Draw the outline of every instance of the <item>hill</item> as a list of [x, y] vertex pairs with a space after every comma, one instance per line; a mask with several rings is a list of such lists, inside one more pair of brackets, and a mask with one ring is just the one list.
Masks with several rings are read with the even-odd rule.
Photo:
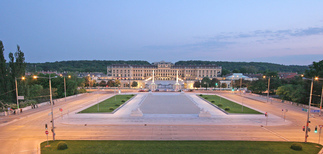
[[121, 64], [142, 65], [149, 65], [150, 63], [146, 61], [126, 61], [118, 60], [120, 61], [95, 60], [91, 61], [85, 60], [81, 60], [79, 61], [63, 61], [57, 62], [35, 63], [27, 63], [27, 67], [26, 68], [27, 72], [44, 71], [56, 71], [61, 72], [65, 71], [76, 72], [76, 71], [81, 72], [105, 72], [107, 71], [107, 67], [108, 65], [117, 64]]
[[308, 66], [292, 65], [283, 65], [271, 63], [261, 62], [233, 62], [215, 61], [179, 61], [174, 64], [176, 65], [215, 65], [222, 66], [223, 69], [228, 70], [234, 72], [248, 73], [252, 73], [263, 72], [267, 70], [279, 72], [293, 72], [304, 73], [304, 71], [310, 68]]
[[[76, 72], [76, 71], [81, 72], [106, 72], [107, 67], [108, 65], [117, 64], [144, 65], [150, 65], [149, 61], [142, 61], [136, 60], [128, 61], [118, 60], [120, 61], [100, 60], [95, 60], [91, 61], [87, 60], [81, 60], [79, 61], [67, 61], [39, 63], [28, 63], [26, 68], [27, 72], [43, 71], [56, 71], [61, 72], [65, 71]], [[267, 70], [281, 72], [295, 72], [302, 73], [309, 68], [308, 66], [290, 65], [283, 65], [270, 63], [260, 62], [234, 62], [212, 61], [179, 61], [174, 64], [177, 65], [215, 65], [222, 66], [223, 70], [233, 72], [252, 73], [263, 72]]]

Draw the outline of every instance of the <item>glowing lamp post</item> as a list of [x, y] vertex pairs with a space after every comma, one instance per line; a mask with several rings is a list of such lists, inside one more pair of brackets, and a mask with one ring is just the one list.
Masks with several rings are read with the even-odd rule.
[[50, 79], [49, 80], [50, 95], [51, 112], [51, 116], [52, 128], [53, 137], [53, 141], [55, 141], [55, 133], [54, 128], [55, 130], [54, 123], [53, 108], [52, 94], [51, 81], [52, 78], [56, 78], [58, 76], [52, 77], [49, 76], [48, 78], [46, 77], [40, 77], [35, 75], [34, 74], [33, 79], [42, 78]]
[[[64, 87], [65, 99], [65, 103], [66, 101], [66, 80], [64, 75]], [[71, 78], [71, 75], [68, 75], [68, 78]], [[62, 76], [61, 74], [60, 76]]]
[[[312, 78], [311, 81], [311, 85], [310, 94], [309, 101], [307, 118], [305, 130], [305, 142], [307, 142], [308, 134], [309, 120], [310, 110], [312, 98], [313, 86], [314, 79], [317, 80], [323, 80], [323, 79], [316, 77], [314, 78]], [[302, 76], [303, 78], [303, 75]]]
[[[268, 78], [268, 86], [267, 99], [267, 103], [269, 99], [269, 95], [270, 81], [270, 75]], [[263, 76], [264, 79], [266, 79], [266, 76]]]
[[[25, 80], [25, 77], [17, 78], [15, 77], [15, 86], [16, 86], [16, 100], [17, 100], [17, 109], [19, 110], [19, 97], [18, 97], [18, 86], [17, 86], [17, 79]], [[18, 112], [19, 112], [19, 111]]]

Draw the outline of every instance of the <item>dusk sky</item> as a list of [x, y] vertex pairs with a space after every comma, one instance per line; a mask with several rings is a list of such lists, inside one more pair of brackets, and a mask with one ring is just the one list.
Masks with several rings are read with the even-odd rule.
[[218, 1], [190, 1], [186, 0], [180, 1], [175, 0], [149, 1], [130, 0], [126, 1], [117, 1], [97, 0], [93, 1], [67, 0], [42, 1], [24, 0], [0, 0], [0, 40], [4, 42], [5, 52], [5, 57], [8, 61], [8, 53], [16, 51], [16, 44], [20, 45], [21, 49], [25, 54], [26, 62], [48, 62], [72, 60], [145, 60], [152, 62], [163, 60], [173, 62], [181, 60], [237, 61], [243, 61], [268, 62], [291, 65], [308, 65], [315, 61], [323, 60], [323, 0], [290, 0], [258, 1], [254, 0]]

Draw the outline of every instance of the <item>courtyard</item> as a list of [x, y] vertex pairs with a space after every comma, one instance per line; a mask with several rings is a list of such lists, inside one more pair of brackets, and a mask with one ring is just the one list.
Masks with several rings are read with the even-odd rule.
[[[169, 92], [151, 93], [139, 93], [130, 100], [126, 102], [123, 106], [113, 113], [108, 114], [106, 113], [83, 113], [79, 114], [79, 112], [84, 110], [102, 101], [103, 100], [98, 100], [87, 106], [81, 108], [70, 114], [58, 119], [57, 121], [65, 124], [84, 125], [109, 125], [113, 124], [122, 125], [196, 125], [250, 125], [257, 126], [264, 125], [271, 126], [286, 125], [290, 124], [290, 121], [285, 121], [280, 117], [272, 114], [269, 118], [264, 116], [265, 111], [259, 110], [251, 107], [245, 104], [245, 107], [251, 108], [261, 114], [229, 114], [224, 112], [210, 103], [202, 99], [194, 93], [181, 93]], [[240, 103], [232, 100], [230, 100], [238, 104]], [[139, 115], [134, 116], [134, 112]], [[208, 116], [200, 116], [203, 114]], [[110, 98], [108, 97], [104, 99]]]

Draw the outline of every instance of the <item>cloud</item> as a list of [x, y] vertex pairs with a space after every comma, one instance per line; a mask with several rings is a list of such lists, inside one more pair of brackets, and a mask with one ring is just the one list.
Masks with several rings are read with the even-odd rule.
[[249, 60], [254, 61], [263, 61], [276, 63], [278, 64], [291, 65], [295, 64], [300, 65], [309, 65], [313, 63], [313, 61], [318, 61], [322, 60], [323, 56], [323, 54], [304, 54], [300, 55], [295, 55], [277, 56], [264, 57], [252, 58]]
[[282, 39], [287, 38], [290, 36], [305, 36], [318, 35], [323, 34], [323, 27], [311, 27], [306, 29], [289, 30], [291, 29], [273, 31], [267, 30], [265, 31], [259, 30], [248, 33], [236, 35], [235, 38], [239, 38], [254, 37], [268, 37]]
[[299, 30], [297, 31], [292, 34], [294, 36], [303, 36], [316, 35], [323, 34], [323, 27], [317, 28], [318, 27], [315, 27], [306, 29]]
[[235, 43], [236, 42], [218, 41], [217, 41], [213, 39], [209, 39], [209, 40], [197, 42], [196, 43], [192, 43], [179, 45], [160, 45], [146, 46], [142, 47], [145, 49], [164, 50], [176, 50], [181, 49], [192, 50], [196, 50], [196, 48], [203, 49], [213, 49], [222, 48]]
[[[216, 35], [210, 36], [196, 36], [191, 38], [195, 41], [188, 43], [184, 42], [181, 44], [175, 44], [155, 45], [143, 46], [141, 49], [144, 51], [153, 51], [173, 53], [176, 52], [183, 54], [194, 53], [198, 51], [203, 55], [207, 55], [212, 54], [216, 52], [219, 53], [223, 51], [227, 53], [232, 53], [235, 51], [240, 51], [235, 54], [239, 54], [243, 51], [259, 55], [258, 51], [268, 50], [272, 50], [284, 52], [289, 52], [296, 48], [290, 49], [290, 40], [300, 39], [305, 40], [302, 38], [309, 36], [313, 36], [318, 37], [323, 34], [323, 27], [310, 27], [303, 29], [283, 29], [274, 31], [272, 30], [257, 30], [249, 32], [231, 32], [227, 33], [223, 32]], [[303, 48], [303, 46], [299, 46]]]

